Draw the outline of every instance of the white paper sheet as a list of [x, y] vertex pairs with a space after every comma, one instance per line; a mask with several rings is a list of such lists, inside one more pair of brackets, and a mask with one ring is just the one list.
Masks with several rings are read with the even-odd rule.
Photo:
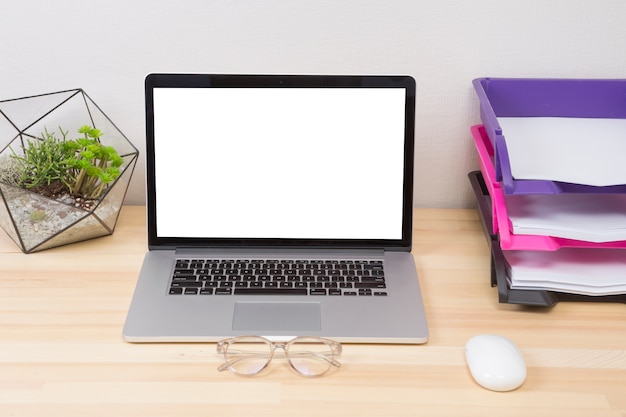
[[526, 179], [558, 181], [595, 186], [605, 186], [626, 184], [626, 119], [568, 118], [544, 117], [498, 117], [506, 142], [513, 177], [518, 180]]

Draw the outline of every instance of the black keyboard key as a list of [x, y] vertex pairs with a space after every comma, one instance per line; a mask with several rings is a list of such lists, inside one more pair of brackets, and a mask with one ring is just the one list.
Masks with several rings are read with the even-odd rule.
[[192, 269], [175, 269], [174, 272], [174, 276], [183, 275], [194, 275], [195, 273], [196, 272]]
[[385, 280], [385, 278], [384, 277], [376, 276], [361, 276], [360, 282], [384, 282]]
[[326, 289], [320, 288], [314, 288], [310, 290], [310, 295], [325, 295], [327, 294]]
[[200, 288], [203, 286], [203, 282], [193, 281], [184, 281], [182, 282], [172, 282], [171, 287], [173, 288], [177, 288], [181, 287], [186, 288]]
[[169, 293], [169, 294], [174, 295], [183, 294], [183, 288], [179, 287], [180, 288], [170, 288]]
[[243, 288], [235, 288], [234, 293], [236, 295], [307, 295], [307, 288]]
[[172, 278], [172, 282], [193, 282], [197, 281], [196, 277], [194, 276], [182, 275], [184, 276], [175, 276]]
[[373, 289], [382, 288], [386, 288], [386, 286], [384, 282], [358, 282], [354, 283], [354, 288], [366, 289], [370, 289], [375, 288]]

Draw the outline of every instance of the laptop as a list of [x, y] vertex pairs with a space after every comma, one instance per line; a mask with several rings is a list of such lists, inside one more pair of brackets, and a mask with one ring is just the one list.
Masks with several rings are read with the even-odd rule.
[[128, 342], [211, 342], [238, 335], [258, 335], [280, 340], [300, 336], [320, 336], [347, 343], [425, 343], [429, 336], [415, 263], [411, 253], [414, 144], [415, 82], [410, 76], [149, 74], [145, 79], [148, 248], [124, 326], [123, 337]]

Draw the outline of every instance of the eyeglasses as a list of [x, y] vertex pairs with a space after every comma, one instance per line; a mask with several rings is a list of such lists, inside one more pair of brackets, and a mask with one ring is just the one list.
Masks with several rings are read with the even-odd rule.
[[303, 376], [312, 377], [319, 376], [327, 372], [332, 366], [337, 368], [342, 365], [335, 359], [341, 355], [342, 348], [339, 342], [317, 337], [298, 337], [285, 343], [272, 342], [264, 337], [256, 336], [243, 336], [223, 340], [217, 343], [217, 353], [224, 355], [225, 363], [217, 367], [219, 371], [229, 370], [239, 375], [250, 376], [258, 374], [265, 369], [272, 359], [275, 351], [278, 348], [283, 350], [291, 368]]

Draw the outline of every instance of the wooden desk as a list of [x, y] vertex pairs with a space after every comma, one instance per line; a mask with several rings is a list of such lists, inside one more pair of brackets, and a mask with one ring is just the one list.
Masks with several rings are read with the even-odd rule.
[[[268, 374], [250, 379], [216, 371], [219, 361], [214, 344], [127, 344], [121, 339], [122, 328], [146, 247], [143, 207], [125, 206], [112, 236], [24, 256], [4, 233], [0, 232], [0, 416], [92, 417], [97, 416], [316, 416], [350, 415], [359, 416], [595, 416], [626, 416], [626, 309], [623, 304], [561, 303], [550, 310], [497, 304], [496, 289], [489, 286], [489, 251], [475, 211], [416, 209], [414, 249], [431, 332], [430, 342], [421, 346], [387, 345], [345, 345], [341, 370], [318, 379], [305, 379], [289, 372], [286, 364], [276, 357]], [[528, 364], [528, 379], [519, 390], [507, 393], [494, 393], [478, 387], [469, 376], [464, 357], [464, 344], [472, 335], [489, 332], [500, 333], [516, 340]]]

